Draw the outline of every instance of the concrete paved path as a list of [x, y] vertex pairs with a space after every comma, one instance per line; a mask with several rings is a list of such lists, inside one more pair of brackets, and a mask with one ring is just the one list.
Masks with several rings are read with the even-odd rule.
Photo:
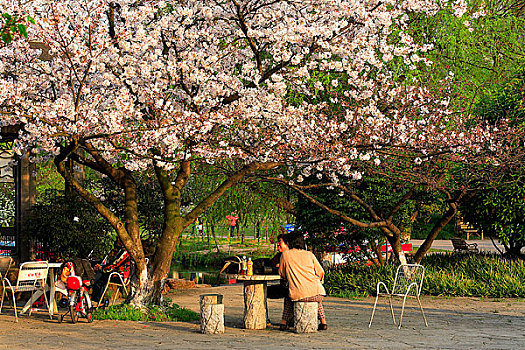
[[[55, 320], [49, 320], [43, 312], [31, 317], [23, 316], [19, 323], [14, 323], [14, 316], [11, 309], [4, 309], [0, 315], [0, 349], [194, 349], [344, 349], [523, 349], [525, 342], [525, 301], [514, 299], [491, 300], [475, 298], [457, 298], [423, 297], [422, 303], [430, 326], [425, 328], [420, 312], [413, 300], [409, 300], [401, 330], [394, 326], [389, 312], [382, 303], [369, 330], [368, 323], [374, 301], [372, 297], [355, 300], [327, 297], [324, 303], [329, 329], [319, 333], [300, 335], [289, 331], [281, 332], [276, 325], [260, 331], [249, 331], [241, 328], [243, 313], [242, 284], [224, 286], [181, 290], [168, 294], [172, 301], [198, 312], [199, 294], [219, 293], [224, 295], [226, 329], [223, 335], [206, 335], [199, 333], [199, 323], [170, 322], [166, 323], [152, 322], [96, 321], [90, 325], [83, 320], [76, 324], [65, 322], [60, 324]], [[270, 318], [273, 323], [279, 323], [282, 310], [282, 300], [269, 300]], [[401, 301], [395, 300], [395, 305], [399, 306]]]

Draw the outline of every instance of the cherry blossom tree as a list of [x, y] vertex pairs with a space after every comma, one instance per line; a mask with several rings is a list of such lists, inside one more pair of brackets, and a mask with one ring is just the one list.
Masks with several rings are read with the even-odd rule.
[[[427, 146], [388, 148], [374, 151], [373, 159], [382, 166], [358, 171], [366, 163], [356, 164], [352, 167], [357, 178], [364, 174], [391, 178], [397, 190], [405, 183], [404, 195], [386, 211], [378, 210], [377, 203], [368, 201], [354, 190], [360, 181], [349, 182], [340, 177], [332, 179], [318, 174], [319, 178], [306, 184], [295, 183], [291, 185], [304, 197], [339, 218], [343, 222], [365, 228], [380, 228], [393, 247], [397, 254], [401, 253], [400, 246], [401, 231], [395, 223], [395, 217], [407, 201], [413, 201], [421, 190], [439, 192], [445, 197], [446, 208], [415, 255], [416, 263], [421, 260], [442, 228], [454, 218], [460, 205], [466, 202], [484, 185], [502, 178], [508, 173], [520, 173], [523, 160], [523, 131], [519, 128], [510, 129], [505, 124], [509, 122], [504, 118], [499, 130], [492, 129], [490, 143], [479, 142], [474, 148], [464, 147], [461, 138], [472, 139], [474, 129], [468, 126], [486, 124], [482, 117], [472, 115], [471, 111], [481, 93], [480, 85], [492, 90], [511, 64], [518, 65], [522, 56], [518, 50], [513, 51], [514, 56], [492, 50], [495, 44], [500, 47], [512, 47], [515, 39], [513, 32], [524, 23], [516, 18], [498, 18], [491, 7], [482, 8], [474, 6], [472, 1], [467, 8], [465, 3], [456, 8], [441, 9], [439, 15], [418, 24], [412, 17], [411, 26], [421, 42], [437, 44], [438, 48], [428, 56], [439, 60], [438, 69], [434, 63], [429, 67], [416, 63], [419, 67], [409, 72], [402, 69], [398, 76], [412, 81], [411, 89], [415, 88], [415, 81], [425, 81], [424, 94], [431, 99], [421, 99], [422, 94], [407, 90], [387, 96], [378, 105], [383, 113], [387, 114], [392, 104], [397, 107], [392, 110], [407, 118], [433, 127], [438, 125], [445, 128], [434, 130], [436, 139], [428, 138], [430, 131], [417, 136]], [[369, 216], [369, 221], [357, 220], [358, 216], [337, 209], [313, 194], [320, 188], [328, 188], [358, 203]], [[339, 91], [332, 91], [326, 98], [347, 102]], [[394, 137], [401, 136], [397, 146], [402, 146], [405, 133], [392, 133]], [[269, 180], [289, 185], [288, 179], [269, 178]], [[491, 41], [495, 28], [500, 36], [496, 43]], [[497, 27], [492, 26], [493, 15], [499, 20]], [[443, 147], [440, 137], [445, 144], [452, 139], [448, 149]], [[350, 105], [341, 109], [346, 113], [354, 107]], [[447, 109], [436, 106], [435, 102], [446, 104]], [[429, 110], [433, 117], [421, 119], [421, 115], [428, 115]], [[461, 137], [448, 138], [451, 132]], [[485, 13], [491, 14], [488, 19], [482, 18]], [[456, 53], [448, 58], [445, 53]], [[362, 134], [367, 135], [368, 131], [363, 129]], [[458, 97], [458, 91], [465, 95]], [[441, 114], [442, 121], [436, 119]], [[455, 126], [450, 129], [446, 124]], [[340, 106], [331, 106], [334, 110]], [[460, 57], [467, 57], [465, 62]]]
[[[392, 139], [388, 141], [388, 127], [383, 128], [385, 144], [342, 164], [341, 168], [348, 171], [346, 175], [339, 173], [330, 173], [325, 170], [314, 172], [305, 167], [296, 170], [301, 174], [294, 177], [295, 181], [291, 182], [289, 178], [267, 176], [265, 180], [291, 187], [307, 200], [323, 209], [347, 225], [354, 225], [361, 228], [375, 228], [381, 230], [384, 236], [389, 242], [399, 260], [405, 261], [401, 246], [402, 229], [396, 224], [397, 218], [410, 201], [418, 201], [423, 193], [440, 193], [445, 199], [446, 208], [439, 219], [427, 234], [425, 241], [416, 253], [414, 258], [417, 263], [421, 260], [442, 228], [454, 218], [460, 206], [474, 196], [479, 188], [493, 181], [497, 181], [506, 174], [519, 172], [523, 163], [524, 155], [522, 147], [525, 135], [520, 128], [509, 128], [506, 122], [499, 124], [500, 129], [489, 127], [482, 117], [469, 116], [465, 111], [457, 110], [453, 113], [433, 104], [441, 100], [427, 101], [420, 108], [432, 110], [432, 115], [423, 120], [419, 118], [422, 113], [417, 107], [417, 102], [422, 100], [420, 95], [417, 101], [411, 93], [399, 93], [397, 97], [403, 97], [396, 102], [396, 112], [402, 112], [404, 117], [418, 123], [427, 123], [430, 128], [440, 125], [439, 129], [423, 134], [418, 131], [415, 136], [422, 144], [418, 146], [407, 145], [401, 140], [406, 136], [404, 127], [391, 131]], [[398, 193], [397, 198], [387, 208], [371, 194], [365, 198], [358, 189], [363, 176], [379, 177], [391, 180], [391, 191]], [[338, 195], [356, 203], [361, 207], [363, 214], [337, 209], [336, 200], [325, 200], [331, 196], [317, 196], [322, 189], [332, 191], [333, 197]], [[486, 126], [485, 130], [492, 129], [490, 143], [483, 134], [484, 128], [470, 126], [476, 124]], [[461, 140], [465, 137], [472, 141], [477, 137], [479, 141], [468, 146]], [[446, 95], [452, 98], [453, 93], [434, 92], [431, 96]], [[370, 135], [371, 131], [363, 129], [358, 135]], [[476, 136], [470, 133], [476, 130], [480, 134]], [[470, 106], [457, 100], [458, 105]], [[444, 127], [448, 123], [455, 127]], [[367, 162], [368, 158], [374, 162]], [[300, 181], [304, 177], [307, 181]]]
[[[482, 125], [466, 126], [462, 119], [447, 112], [448, 99], [435, 98], [424, 88], [399, 82], [399, 75], [391, 63], [399, 61], [410, 69], [412, 64], [432, 64], [423, 57], [431, 45], [419, 45], [404, 31], [410, 18], [407, 13], [421, 12], [432, 15], [439, 7], [431, 0], [393, 1], [311, 0], [294, 1], [254, 0], [204, 1], [191, 0], [179, 1], [35, 0], [20, 4], [15, 1], [1, 1], [0, 12], [29, 14], [36, 22], [27, 29], [30, 40], [39, 46], [18, 39], [0, 49], [0, 89], [1, 125], [20, 123], [23, 127], [15, 146], [17, 153], [30, 151], [34, 160], [52, 157], [59, 172], [79, 194], [110, 222], [137, 265], [131, 303], [138, 306], [150, 301], [158, 302], [176, 244], [182, 232], [233, 185], [247, 176], [288, 165], [291, 175], [298, 169], [305, 174], [323, 173], [330, 178], [359, 179], [364, 171], [389, 164], [392, 152], [402, 151], [409, 164], [428, 163], [434, 154], [451, 153], [460, 157], [469, 152], [480, 153], [488, 147], [498, 148], [490, 128]], [[133, 172], [154, 169], [164, 200], [164, 226], [153, 257], [147, 265], [141, 241], [136, 187]], [[77, 181], [65, 161], [89, 167], [108, 177], [120, 187], [125, 201], [124, 213], [121, 218], [104, 205], [104, 201]], [[181, 211], [181, 196], [197, 162], [216, 165], [227, 177], [188, 212]], [[319, 96], [343, 85], [346, 101], [338, 113], [330, 112], [329, 104], [339, 104], [337, 95], [328, 101]], [[404, 106], [395, 107], [400, 95], [411, 95]], [[403, 110], [415, 106], [418, 113], [407, 114]], [[227, 168], [219, 166], [229, 159]]]

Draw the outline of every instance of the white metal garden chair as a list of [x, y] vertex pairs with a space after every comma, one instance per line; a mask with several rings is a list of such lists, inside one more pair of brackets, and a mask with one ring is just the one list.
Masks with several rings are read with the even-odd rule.
[[[6, 293], [9, 289], [12, 295], [14, 312], [15, 312], [15, 321], [18, 322], [17, 310], [15, 293], [24, 292], [31, 292], [30, 306], [34, 303], [33, 296], [35, 291], [42, 291], [45, 299], [45, 302], [49, 312], [49, 305], [45, 291], [49, 267], [47, 261], [35, 261], [31, 262], [21, 263], [16, 284], [13, 286], [10, 281], [6, 278], [3, 279], [5, 282], [0, 305], [3, 306], [3, 301]], [[31, 316], [31, 306], [29, 314]], [[1, 313], [1, 306], [0, 311]]]
[[[114, 305], [122, 289], [124, 298], [128, 296], [128, 288], [130, 284], [132, 275], [134, 271], [135, 267], [134, 262], [130, 260], [128, 264], [129, 270], [126, 277], [122, 272], [118, 271], [114, 271], [109, 275], [108, 280], [101, 296], [98, 304], [96, 308], [97, 309], [101, 306], [105, 296], [110, 286], [115, 286], [116, 288], [108, 305]], [[146, 258], [146, 264], [148, 264], [150, 258]]]
[[[396, 321], [392, 304], [392, 296], [403, 297], [403, 302], [398, 327], [400, 329], [407, 297], [415, 298], [417, 301], [423, 317], [426, 326], [428, 327], [427, 321], [421, 304], [420, 297], [421, 290], [424, 277], [424, 266], [417, 264], [403, 264], [398, 267], [393, 285], [391, 291], [389, 291], [387, 285], [381, 281], [378, 282], [376, 287], [377, 293], [369, 325], [370, 329], [376, 309], [378, 299], [380, 295], [384, 295], [388, 297], [389, 303], [394, 325], [396, 325]], [[383, 287], [385, 291], [381, 293], [381, 287]]]
[[125, 279], [121, 273], [117, 272], [112, 272], [109, 276], [106, 284], [102, 294], [96, 308], [97, 309], [102, 305], [104, 298], [110, 286], [116, 286], [116, 289], [113, 294], [111, 299], [112, 299], [109, 305], [114, 305], [120, 292], [121, 287], [123, 289], [126, 296], [127, 296], [127, 288], [129, 284], [129, 278]]
[[0, 303], [0, 313], [3, 305], [3, 295], [5, 288], [6, 281], [10, 282], [7, 279], [7, 275], [12, 264], [13, 260], [11, 257], [7, 256], [4, 256], [0, 257], [0, 277], [2, 288], [2, 299]]

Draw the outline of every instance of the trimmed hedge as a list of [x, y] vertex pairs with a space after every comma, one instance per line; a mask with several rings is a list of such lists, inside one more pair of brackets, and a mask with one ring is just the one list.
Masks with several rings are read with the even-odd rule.
[[[525, 263], [521, 260], [510, 260], [494, 254], [433, 254], [424, 258], [421, 264], [425, 266], [425, 276], [422, 293], [426, 295], [488, 297], [525, 297]], [[396, 265], [383, 267], [367, 266], [363, 264], [352, 264], [342, 267], [327, 271], [325, 278], [325, 287], [329, 295], [344, 297], [376, 295], [376, 283], [381, 280], [389, 286], [393, 284]]]

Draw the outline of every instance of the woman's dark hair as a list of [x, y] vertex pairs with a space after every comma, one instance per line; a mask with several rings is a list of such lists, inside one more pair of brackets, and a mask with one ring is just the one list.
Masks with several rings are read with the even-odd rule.
[[305, 250], [306, 248], [305, 242], [304, 239], [304, 232], [300, 231], [294, 231], [286, 235], [284, 235], [283, 240], [288, 246], [289, 249], [301, 249]]

